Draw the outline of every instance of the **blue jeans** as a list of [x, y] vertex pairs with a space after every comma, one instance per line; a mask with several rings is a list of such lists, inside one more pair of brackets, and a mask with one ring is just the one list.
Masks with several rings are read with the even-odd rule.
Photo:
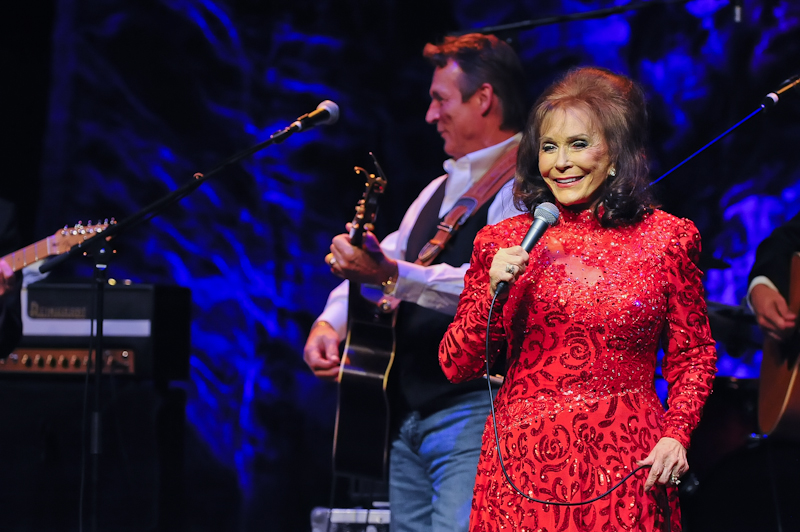
[[477, 391], [465, 394], [441, 410], [422, 418], [418, 412], [412, 412], [402, 422], [398, 435], [392, 443], [390, 459], [389, 494], [391, 510], [391, 532], [452, 532], [468, 530], [470, 511], [485, 421], [490, 412], [488, 391]]

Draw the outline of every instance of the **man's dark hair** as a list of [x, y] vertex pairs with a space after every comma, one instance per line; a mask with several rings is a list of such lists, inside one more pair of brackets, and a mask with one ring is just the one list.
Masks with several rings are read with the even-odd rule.
[[521, 131], [525, 124], [526, 107], [524, 89], [524, 73], [518, 56], [510, 46], [493, 35], [473, 33], [460, 36], [449, 36], [439, 45], [428, 43], [422, 53], [436, 68], [443, 68], [451, 59], [459, 66], [464, 74], [461, 78], [459, 89], [464, 102], [469, 99], [484, 82], [490, 84], [501, 103], [503, 121], [500, 127], [504, 130]]

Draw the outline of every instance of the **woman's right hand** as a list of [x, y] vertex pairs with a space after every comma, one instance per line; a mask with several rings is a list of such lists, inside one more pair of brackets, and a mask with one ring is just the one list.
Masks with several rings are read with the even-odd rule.
[[515, 246], [510, 248], [501, 248], [495, 255], [489, 270], [490, 282], [490, 294], [493, 298], [499, 282], [503, 281], [511, 285], [525, 272], [528, 263], [529, 255], [521, 246]]

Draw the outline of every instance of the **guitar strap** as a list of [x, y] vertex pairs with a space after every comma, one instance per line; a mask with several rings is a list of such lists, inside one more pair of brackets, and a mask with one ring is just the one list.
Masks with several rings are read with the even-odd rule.
[[430, 265], [441, 252], [457, 230], [468, 220], [471, 215], [479, 210], [481, 206], [494, 196], [515, 174], [518, 146], [514, 146], [503, 154], [484, 175], [480, 180], [476, 183], [463, 195], [443, 218], [437, 227], [437, 231], [433, 238], [422, 248], [415, 263], [424, 266]]

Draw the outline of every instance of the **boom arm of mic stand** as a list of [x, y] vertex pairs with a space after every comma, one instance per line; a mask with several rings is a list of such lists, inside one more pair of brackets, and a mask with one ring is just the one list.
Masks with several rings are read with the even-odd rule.
[[783, 82], [782, 87], [774, 92], [768, 94], [763, 100], [761, 106], [727, 130], [685, 159], [677, 165], [657, 179], [651, 182], [648, 186], [653, 186], [689, 161], [709, 147], [724, 137], [761, 111], [765, 111], [774, 106], [778, 103], [781, 94], [800, 85], [800, 75], [796, 75]]
[[47, 273], [74, 256], [80, 254], [89, 253], [102, 248], [105, 242], [125, 230], [154, 217], [160, 213], [167, 207], [181, 200], [214, 175], [243, 159], [270, 145], [280, 143], [297, 130], [295, 126], [290, 126], [273, 134], [266, 140], [234, 155], [206, 173], [196, 173], [193, 180], [188, 182], [171, 193], [159, 199], [127, 218], [118, 223], [111, 225], [102, 232], [74, 246], [67, 252], [48, 260], [38, 268], [41, 273]]
[[715, 143], [720, 140], [756, 114], [763, 110], [763, 105], [751, 113], [746, 117], [711, 141], [688, 157], [660, 177], [649, 184], [651, 187], [672, 173]]
[[622, 13], [656, 5], [681, 4], [687, 3], [692, 0], [650, 0], [626, 5], [567, 15], [562, 15], [501, 25], [489, 26], [486, 27], [451, 33], [450, 35], [456, 36], [471, 33], [493, 34], [505, 31], [516, 31], [530, 29], [541, 26], [570, 21], [594, 19]]

